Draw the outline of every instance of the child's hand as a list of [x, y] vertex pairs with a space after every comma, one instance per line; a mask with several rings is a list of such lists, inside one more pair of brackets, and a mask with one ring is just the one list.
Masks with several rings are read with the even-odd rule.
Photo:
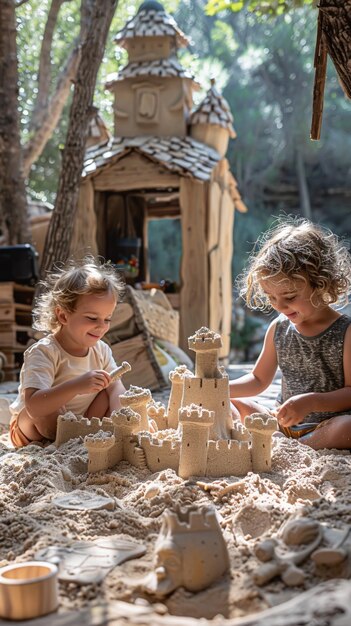
[[82, 395], [95, 392], [99, 392], [108, 386], [111, 380], [110, 376], [106, 371], [102, 370], [92, 370], [77, 378], [77, 382], [79, 390], [77, 395]]
[[312, 412], [311, 399], [314, 394], [301, 394], [292, 397], [285, 401], [276, 412], [276, 416], [280, 424], [285, 427], [289, 427], [302, 422], [306, 415]]

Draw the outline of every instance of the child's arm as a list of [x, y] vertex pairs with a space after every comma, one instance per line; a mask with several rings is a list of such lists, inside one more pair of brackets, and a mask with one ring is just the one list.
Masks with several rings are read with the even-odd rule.
[[320, 393], [311, 393], [301, 394], [292, 397], [282, 404], [277, 413], [277, 420], [284, 426], [288, 427], [302, 422], [306, 415], [313, 412], [342, 412], [351, 408], [351, 326], [349, 326], [346, 332], [344, 343], [344, 351], [343, 362], [345, 386], [335, 391]]
[[107, 393], [109, 397], [109, 404], [110, 412], [121, 409], [120, 395], [126, 392], [126, 390], [121, 380], [119, 379], [110, 384], [107, 388]]
[[40, 390], [33, 388], [27, 388], [25, 391], [25, 404], [27, 412], [32, 418], [34, 423], [38, 420], [56, 412], [64, 405], [77, 395], [82, 395], [95, 392], [99, 392], [109, 385], [110, 379], [109, 374], [103, 370], [92, 370], [83, 375], [61, 384], [52, 387], [48, 389]]
[[250, 373], [230, 382], [230, 397], [235, 398], [255, 396], [263, 391], [269, 386], [273, 379], [277, 368], [277, 356], [274, 341], [274, 336], [277, 320], [274, 320], [270, 325], [266, 333], [262, 350], [251, 373]]

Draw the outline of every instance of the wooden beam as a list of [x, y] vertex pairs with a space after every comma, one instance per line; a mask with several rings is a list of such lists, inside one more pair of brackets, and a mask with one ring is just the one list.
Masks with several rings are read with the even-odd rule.
[[207, 326], [209, 322], [208, 297], [208, 262], [206, 232], [206, 204], [205, 187], [203, 183], [194, 180], [182, 178], [180, 186], [180, 196], [182, 236], [181, 284], [180, 301], [180, 347], [188, 352], [187, 338], [202, 326]]
[[327, 68], [327, 47], [323, 30], [323, 13], [319, 10], [318, 20], [317, 35], [314, 60], [315, 75], [313, 91], [313, 107], [311, 129], [310, 136], [312, 140], [319, 140], [320, 138], [323, 112], [325, 83]]

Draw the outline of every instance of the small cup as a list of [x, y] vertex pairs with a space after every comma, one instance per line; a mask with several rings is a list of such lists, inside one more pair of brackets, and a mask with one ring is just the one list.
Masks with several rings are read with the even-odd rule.
[[58, 569], [56, 565], [45, 561], [28, 561], [9, 565], [0, 569], [0, 617], [5, 619], [16, 620], [24, 620], [39, 617], [55, 611], [58, 606]]

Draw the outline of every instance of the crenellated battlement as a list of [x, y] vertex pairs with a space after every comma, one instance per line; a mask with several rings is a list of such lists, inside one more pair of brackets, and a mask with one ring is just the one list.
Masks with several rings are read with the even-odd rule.
[[245, 417], [245, 427], [251, 432], [261, 433], [263, 434], [265, 433], [270, 436], [274, 431], [278, 430], [278, 423], [276, 418], [272, 416], [262, 413], [256, 413]]
[[115, 443], [115, 435], [101, 430], [96, 433], [87, 435], [84, 439], [84, 443], [85, 447], [89, 450], [95, 451], [106, 450], [112, 448]]
[[218, 440], [218, 441], [208, 441], [208, 448], [206, 474], [208, 476], [216, 477], [230, 475], [244, 475], [252, 470], [251, 447], [249, 441]]
[[169, 373], [169, 379], [171, 383], [183, 383], [185, 377], [192, 377], [193, 373], [188, 369], [186, 365], [182, 365], [178, 366], [173, 370]]
[[124, 407], [112, 413], [111, 417], [115, 428], [121, 428], [125, 431], [131, 434], [139, 430], [140, 422], [140, 415], [134, 411], [129, 407]]
[[210, 330], [206, 327], [202, 327], [192, 336], [188, 337], [188, 345], [190, 349], [199, 352], [218, 350], [222, 347], [222, 340], [220, 334]]
[[192, 508], [191, 506], [186, 509], [182, 509], [178, 507], [175, 511], [166, 510], [163, 515], [163, 526], [166, 533], [185, 533], [193, 532], [195, 533], [213, 531], [218, 529], [218, 522], [215, 510], [206, 506]]
[[120, 395], [120, 399], [122, 406], [126, 406], [131, 407], [138, 404], [143, 403], [149, 402], [152, 400], [152, 396], [150, 390], [132, 385], [130, 387], [124, 394]]
[[98, 418], [94, 417], [90, 420], [82, 416], [77, 416], [71, 412], [67, 412], [66, 414], [58, 416], [57, 421], [56, 438], [54, 444], [58, 447], [71, 439], [79, 437], [84, 437], [90, 434], [94, 434], [101, 430], [112, 433], [114, 429], [112, 419], [105, 417], [101, 420]]
[[195, 404], [191, 404], [180, 409], [179, 412], [179, 422], [184, 426], [185, 424], [201, 426], [211, 426], [214, 421], [214, 412], [210, 411], [199, 406]]
[[233, 440], [240, 441], [249, 441], [250, 439], [250, 434], [246, 427], [240, 422], [239, 421], [237, 422], [233, 422], [231, 432], [231, 437]]

